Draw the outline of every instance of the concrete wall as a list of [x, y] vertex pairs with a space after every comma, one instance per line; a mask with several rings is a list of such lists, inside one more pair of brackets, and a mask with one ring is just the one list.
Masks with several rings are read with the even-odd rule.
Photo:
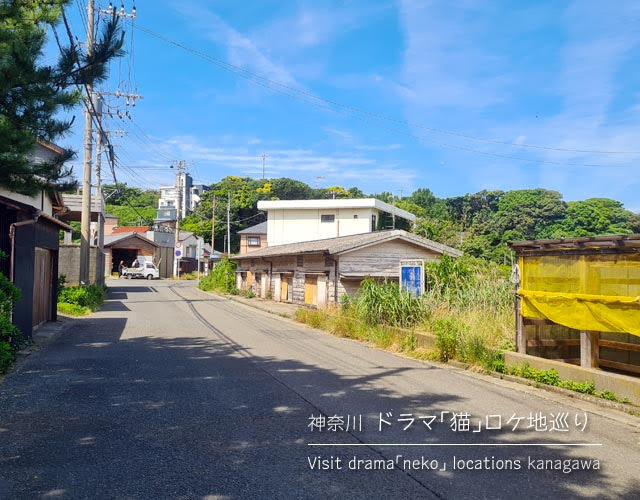
[[[371, 232], [371, 216], [376, 214], [379, 219], [378, 210], [369, 208], [357, 208], [345, 209], [328, 208], [326, 209], [280, 209], [268, 210], [267, 233], [267, 239], [270, 246], [296, 242], [309, 241]], [[334, 215], [334, 222], [321, 222], [321, 215]]]
[[526, 364], [538, 370], [544, 370], [555, 369], [561, 378], [581, 382], [586, 382], [593, 381], [598, 391], [608, 390], [613, 392], [620, 398], [627, 398], [636, 404], [640, 405], [640, 378], [608, 372], [602, 370], [590, 368], [585, 368], [567, 363], [509, 351], [505, 351], [505, 362], [507, 366], [516, 366]]
[[[65, 275], [67, 285], [72, 286], [79, 284], [80, 250], [80, 245], [60, 245], [59, 249], [58, 268], [58, 276]], [[96, 283], [96, 271], [100, 262], [96, 263], [97, 247], [90, 247], [90, 260], [89, 264], [90, 274], [90, 284]], [[103, 270], [106, 263], [99, 267]], [[103, 263], [108, 260], [105, 255]]]

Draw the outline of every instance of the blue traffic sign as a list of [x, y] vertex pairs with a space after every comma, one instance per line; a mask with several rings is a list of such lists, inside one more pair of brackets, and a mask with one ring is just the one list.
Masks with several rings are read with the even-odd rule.
[[175, 256], [178, 257], [182, 256], [181, 255], [181, 251], [180, 250], [176, 250], [175, 252]]

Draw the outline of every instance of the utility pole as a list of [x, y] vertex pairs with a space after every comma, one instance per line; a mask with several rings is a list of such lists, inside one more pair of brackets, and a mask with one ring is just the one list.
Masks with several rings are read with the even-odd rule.
[[104, 222], [102, 205], [103, 201], [102, 189], [101, 168], [102, 140], [102, 97], [96, 94], [97, 98], [96, 107], [96, 117], [99, 128], [96, 139], [96, 195], [98, 199], [100, 209], [98, 214], [97, 227], [97, 242], [96, 265], [96, 281], [100, 284], [104, 284]]
[[211, 240], [211, 250], [212, 250], [210, 259], [213, 260], [213, 254], [215, 250], [214, 246], [215, 238], [215, 223], [216, 201], [216, 197], [214, 193], [212, 201], [212, 219]]
[[230, 192], [228, 193], [227, 214], [227, 255], [230, 255], [230, 197], [231, 199]]
[[262, 154], [262, 179], [265, 179], [265, 167], [267, 155], [266, 154]]
[[[92, 105], [93, 94], [92, 89], [92, 85], [88, 84], [86, 87], [86, 104], [85, 109], [84, 152], [82, 194], [81, 227], [81, 238], [80, 259], [79, 280], [81, 285], [90, 285], [90, 280], [89, 264], [90, 262], [90, 240], [91, 206], [92, 144], [92, 118], [90, 110]], [[87, 56], [90, 58], [93, 53], [94, 37], [94, 0], [88, 0], [87, 46]]]
[[174, 270], [173, 275], [179, 278], [179, 267], [178, 263], [179, 259], [175, 254], [175, 252], [178, 248], [177, 245], [179, 241], [179, 237], [180, 217], [182, 205], [182, 176], [185, 166], [185, 161], [180, 161], [177, 166], [178, 170], [176, 178], [176, 189], [177, 193], [176, 198], [177, 198], [176, 207], [176, 219], [174, 241]]
[[393, 207], [392, 218], [392, 229], [396, 230], [395, 229], [396, 222], [395, 205], [395, 196], [396, 195], [392, 194], [392, 203]]

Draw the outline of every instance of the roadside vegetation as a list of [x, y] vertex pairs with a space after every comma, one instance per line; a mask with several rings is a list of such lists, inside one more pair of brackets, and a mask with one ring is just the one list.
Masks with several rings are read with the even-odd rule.
[[[628, 403], [609, 390], [597, 391], [592, 381], [583, 382], [561, 379], [555, 370], [540, 371], [527, 366], [507, 367], [504, 362], [503, 350], [513, 350], [513, 289], [507, 278], [508, 269], [481, 259], [466, 257], [455, 259], [445, 257], [438, 262], [427, 264], [426, 273], [429, 290], [421, 297], [417, 298], [399, 289], [398, 284], [365, 280], [358, 295], [353, 298], [343, 296], [339, 307], [320, 310], [301, 307], [296, 312], [295, 319], [312, 327], [323, 329], [337, 336], [369, 342], [379, 347], [419, 359], [446, 362], [453, 360], [473, 365], [482, 370], [529, 379], [539, 384], [554, 386], [617, 402]], [[427, 334], [436, 337], [432, 347], [420, 347], [420, 334]]]
[[65, 276], [60, 276], [59, 290], [58, 295], [58, 313], [74, 316], [85, 316], [98, 309], [104, 301], [107, 288], [96, 284], [88, 286], [79, 286], [65, 287]]
[[[422, 297], [416, 297], [399, 289], [398, 284], [365, 279], [358, 294], [354, 299], [343, 295], [340, 307], [321, 310], [299, 309], [296, 316], [299, 321], [328, 330], [338, 335], [363, 340], [369, 340], [382, 347], [408, 352], [413, 356], [447, 361], [451, 359], [490, 367], [499, 356], [500, 350], [513, 348], [511, 341], [512, 334], [513, 294], [512, 287], [506, 278], [507, 270], [495, 264], [471, 257], [455, 259], [446, 256], [438, 262], [428, 263], [425, 273], [428, 281], [428, 289]], [[436, 336], [435, 349], [417, 348], [416, 334], [430, 334]]]
[[174, 280], [195, 280], [199, 277], [197, 271], [193, 271], [195, 272], [179, 274], [181, 275], [178, 277], [172, 276], [167, 279]]
[[16, 353], [28, 342], [21, 331], [11, 323], [11, 312], [15, 303], [21, 300], [22, 295], [19, 289], [13, 285], [5, 275], [0, 272], [0, 374], [6, 373], [16, 359]]
[[235, 274], [236, 264], [225, 257], [222, 259], [214, 266], [209, 274], [200, 279], [198, 286], [201, 290], [210, 291], [215, 291], [220, 293], [224, 293], [237, 295], [239, 292], [236, 287]]

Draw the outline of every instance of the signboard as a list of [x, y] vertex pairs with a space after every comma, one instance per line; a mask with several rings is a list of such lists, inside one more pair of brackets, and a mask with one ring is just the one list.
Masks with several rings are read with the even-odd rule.
[[400, 260], [400, 288], [416, 296], [422, 295], [425, 289], [424, 274], [424, 261], [420, 260]]
[[176, 250], [180, 250], [182, 247], [182, 242], [179, 241], [175, 243], [175, 246]]
[[181, 252], [180, 250], [176, 250], [175, 252], [175, 256], [179, 258], [181, 256]]

